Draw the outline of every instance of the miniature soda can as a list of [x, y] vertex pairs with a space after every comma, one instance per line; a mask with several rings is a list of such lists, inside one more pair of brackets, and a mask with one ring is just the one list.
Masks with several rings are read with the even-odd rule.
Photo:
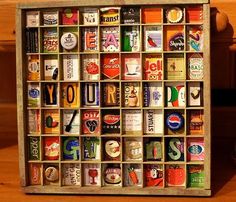
[[119, 184], [121, 181], [121, 169], [117, 167], [109, 167], [105, 169], [104, 173], [104, 177], [105, 183], [110, 184]]
[[60, 147], [59, 142], [59, 137], [45, 137], [44, 140], [44, 156], [45, 160], [58, 160], [59, 158]]
[[59, 172], [58, 167], [54, 166], [50, 166], [45, 169], [45, 174], [44, 172], [46, 180], [50, 182], [55, 182], [59, 180]]
[[99, 114], [99, 111], [97, 110], [84, 110], [82, 114], [82, 133], [85, 134], [92, 134], [96, 133], [95, 134], [100, 132]]
[[78, 164], [63, 164], [62, 169], [62, 184], [65, 186], [76, 185], [80, 185], [80, 165]]
[[63, 158], [66, 160], [70, 160], [68, 159], [74, 160], [78, 160], [79, 158], [79, 142], [78, 138], [74, 137], [69, 137], [65, 139], [63, 143]]
[[171, 138], [171, 140], [170, 138], [168, 142], [167, 140], [167, 157], [168, 161], [184, 161], [184, 144], [183, 139], [179, 138]]
[[173, 112], [173, 113], [168, 114], [166, 118], [166, 124], [169, 129], [173, 131], [177, 131], [181, 129], [183, 127], [184, 123], [184, 119], [182, 115], [183, 114], [181, 114], [177, 112]]
[[57, 84], [53, 83], [49, 83], [45, 84], [44, 88], [44, 92], [45, 106], [56, 106], [58, 103], [58, 99]]
[[84, 84], [83, 95], [82, 93], [83, 99], [83, 104], [86, 106], [99, 106], [99, 92], [98, 83], [86, 83]]
[[39, 137], [29, 137], [29, 160], [40, 160], [40, 141]]
[[40, 103], [40, 89], [39, 84], [35, 84], [37, 83], [33, 84], [28, 84], [28, 106], [31, 107], [39, 107]]
[[104, 86], [104, 95], [103, 93], [104, 97], [104, 106], [119, 106], [120, 102], [120, 92], [119, 83], [105, 83]]
[[30, 185], [40, 185], [41, 183], [41, 165], [39, 164], [30, 164], [29, 167], [29, 175]]

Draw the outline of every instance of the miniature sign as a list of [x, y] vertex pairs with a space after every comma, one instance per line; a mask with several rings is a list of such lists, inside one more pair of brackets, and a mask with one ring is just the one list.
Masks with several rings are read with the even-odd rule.
[[48, 29], [44, 29], [43, 34], [43, 49], [44, 53], [51, 53], [58, 52], [58, 34], [56, 29], [52, 28]]
[[136, 139], [132, 138], [134, 139], [127, 139], [129, 138], [125, 139], [125, 159], [126, 161], [133, 160], [142, 160], [143, 152], [141, 140], [137, 138]]
[[141, 78], [141, 66], [140, 55], [138, 54], [128, 54], [123, 56], [122, 61], [123, 72], [122, 76], [124, 80], [140, 80]]
[[122, 37], [123, 39], [122, 44], [122, 51], [125, 51], [136, 52], [140, 50], [140, 31], [138, 26], [132, 26], [128, 27], [124, 27], [122, 31]]
[[38, 137], [29, 137], [29, 160], [40, 160], [40, 149], [41, 145], [40, 142], [40, 138]]
[[136, 24], [140, 22], [140, 13], [139, 8], [135, 7], [123, 7], [121, 10], [122, 20], [121, 18], [122, 22], [122, 23], [127, 24]]
[[183, 84], [179, 83], [168, 83], [168, 86], [166, 86], [167, 97], [166, 98], [167, 103], [166, 103], [168, 107], [181, 107], [185, 106], [185, 86]]
[[28, 133], [31, 134], [39, 134], [41, 130], [41, 119], [40, 110], [36, 109], [37, 110], [28, 110]]
[[124, 83], [124, 106], [127, 107], [136, 107], [140, 106], [140, 84], [138, 83]]
[[78, 88], [78, 84], [76, 83], [63, 83], [61, 87], [62, 91], [61, 93], [62, 99], [62, 106], [65, 107], [78, 107], [79, 99]]
[[104, 97], [103, 100], [103, 104], [105, 107], [112, 106], [119, 106], [120, 104], [120, 92], [119, 83], [115, 83], [111, 82], [113, 83], [104, 83], [103, 86], [103, 93]]
[[85, 134], [94, 134], [99, 133], [100, 129], [99, 116], [99, 112], [98, 110], [94, 110], [90, 109], [92, 110], [84, 110], [82, 113], [82, 133]]
[[161, 160], [163, 155], [162, 152], [162, 145], [160, 141], [148, 141], [150, 142], [146, 143], [145, 151], [146, 155], [146, 160], [159, 160], [159, 161]]
[[99, 20], [98, 14], [98, 10], [95, 8], [84, 8], [84, 9], [82, 12], [83, 19], [82, 17], [83, 23], [82, 21], [83, 25], [97, 25], [98, 23], [98, 18]]
[[100, 9], [100, 23], [103, 24], [110, 25], [114, 24], [118, 24], [119, 22], [119, 13], [120, 7], [105, 7]]
[[105, 111], [104, 109], [102, 119], [102, 133], [104, 134], [108, 133], [109, 134], [117, 134], [115, 133], [119, 134], [120, 132], [120, 114], [119, 110], [112, 110], [112, 112], [109, 111], [111, 110], [107, 110]]
[[56, 83], [47, 83], [45, 84], [44, 85], [44, 106], [57, 106], [58, 104], [58, 87]]
[[141, 165], [135, 164], [129, 164], [124, 166], [125, 170], [123, 171], [125, 172], [124, 181], [125, 186], [133, 187], [134, 186], [141, 186], [143, 177], [142, 176], [142, 170], [140, 166]]
[[105, 153], [104, 160], [116, 161], [120, 160], [121, 148], [120, 140], [117, 138], [112, 138], [108, 139], [104, 139], [104, 149]]
[[203, 97], [203, 89], [201, 85], [202, 84], [198, 82], [194, 82], [192, 83], [188, 83], [188, 106], [200, 106], [202, 105]]
[[39, 12], [37, 11], [27, 11], [26, 14], [26, 26], [29, 27], [38, 27], [39, 25]]
[[31, 163], [29, 167], [29, 177], [30, 185], [40, 185], [41, 183], [41, 175], [42, 169], [40, 164]]
[[190, 26], [192, 27], [188, 27], [188, 47], [189, 51], [202, 51], [203, 49], [203, 27], [201, 26]]
[[199, 110], [191, 110], [189, 113], [189, 133], [192, 134], [203, 134], [204, 130], [204, 128], [203, 111]]
[[203, 58], [201, 54], [191, 54], [190, 56], [189, 54], [188, 61], [188, 75], [189, 79], [194, 80], [199, 80], [203, 79], [204, 73], [204, 71]]
[[69, 8], [65, 8], [67, 9], [63, 9], [62, 14], [62, 24], [65, 25], [74, 25], [78, 24], [78, 13], [77, 9]]
[[184, 27], [181, 25], [173, 25], [175, 26], [171, 26], [165, 27], [165, 29], [164, 31], [166, 35], [165, 38], [165, 50], [170, 51], [183, 51], [185, 46], [184, 43], [185, 43], [184, 36]]
[[204, 186], [204, 179], [205, 181], [204, 176], [205, 178], [204, 170], [204, 166], [202, 165], [188, 165], [188, 187], [203, 188]]

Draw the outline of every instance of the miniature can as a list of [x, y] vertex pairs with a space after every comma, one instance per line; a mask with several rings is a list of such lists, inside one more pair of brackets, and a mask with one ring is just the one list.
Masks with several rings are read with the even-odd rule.
[[40, 138], [38, 137], [29, 137], [29, 160], [40, 160]]
[[99, 90], [98, 83], [94, 83], [90, 82], [92, 83], [85, 83], [83, 87], [83, 105], [86, 106], [99, 106]]

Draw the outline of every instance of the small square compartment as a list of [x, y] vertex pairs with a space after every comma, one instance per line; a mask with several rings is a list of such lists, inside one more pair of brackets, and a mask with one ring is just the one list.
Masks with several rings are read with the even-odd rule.
[[79, 137], [75, 137], [69, 136], [71, 137], [63, 137], [61, 138], [62, 150], [61, 154], [62, 153], [61, 159], [63, 159], [65, 161], [79, 161], [80, 159], [80, 146], [81, 148]]
[[99, 87], [99, 83], [97, 82], [84, 82], [86, 83], [82, 83], [81, 88], [81, 92], [80, 90], [82, 97], [82, 106], [85, 107], [99, 107], [100, 103]]
[[176, 137], [167, 137], [169, 138], [165, 138], [165, 149], [166, 155], [165, 157], [166, 161], [172, 162], [177, 161], [177, 162], [186, 160], [185, 159], [185, 143], [184, 138]]
[[43, 110], [42, 113], [43, 123], [42, 127], [43, 134], [59, 134], [60, 132], [60, 117], [59, 110], [55, 109], [46, 109], [48, 110]]
[[41, 114], [39, 109], [31, 109], [29, 110], [28, 111], [28, 117], [27, 115], [28, 123], [27, 128], [28, 134], [40, 134], [41, 132]]
[[27, 72], [27, 80], [32, 81], [39, 81], [41, 76], [41, 72], [40, 65], [39, 55], [28, 55], [27, 58], [28, 59], [27, 62], [28, 67]]
[[186, 183], [186, 173], [185, 166], [181, 164], [170, 164], [165, 166], [165, 174], [166, 186], [169, 187], [184, 187]]
[[144, 161], [149, 161], [147, 162], [154, 161], [163, 161], [164, 153], [163, 155], [164, 147], [161, 137], [146, 137], [143, 139], [144, 151]]
[[102, 182], [102, 186], [111, 187], [121, 187], [122, 185], [122, 174], [121, 165], [116, 163], [111, 163], [107, 164], [102, 164], [102, 177], [103, 175]]
[[204, 101], [203, 98], [203, 83], [201, 82], [188, 82], [187, 85], [187, 89], [188, 89], [187, 93], [188, 101], [188, 106], [191, 107], [199, 107], [203, 106]]
[[81, 64], [81, 79], [84, 80], [95, 81], [99, 80], [100, 65], [99, 64], [99, 58], [98, 54], [85, 54], [81, 55], [80, 66]]
[[59, 98], [58, 83], [54, 83], [50, 82], [51, 83], [44, 83], [42, 84], [43, 96], [44, 101], [43, 104], [44, 107], [58, 107], [59, 105]]
[[58, 161], [60, 157], [60, 140], [58, 136], [46, 136], [48, 137], [43, 137], [43, 141], [42, 139], [43, 145], [42, 144], [43, 151], [43, 160], [50, 161]]
[[125, 107], [140, 107], [141, 105], [141, 94], [140, 83], [138, 82], [124, 82], [126, 83], [122, 83], [122, 95], [124, 95], [120, 98], [124, 100], [123, 101], [122, 106]]
[[190, 161], [201, 161], [203, 162], [205, 158], [205, 143], [203, 138], [199, 137], [191, 137], [187, 138], [187, 160]]
[[62, 111], [63, 117], [62, 116], [63, 130], [63, 134], [67, 134], [69, 135], [76, 134], [80, 134], [80, 114], [79, 110], [75, 109], [74, 110], [70, 109], [66, 110], [66, 109]]
[[184, 107], [186, 106], [185, 99], [185, 83], [183, 82], [166, 82], [165, 85], [165, 105], [166, 107], [175, 108], [180, 107]]
[[187, 20], [186, 18], [187, 23], [202, 23], [203, 21], [203, 6], [191, 6], [193, 5], [189, 6], [186, 9], [186, 14]]
[[120, 58], [119, 54], [115, 53], [110, 53], [112, 54], [102, 54], [101, 57], [101, 78], [105, 80], [115, 80], [120, 78], [121, 66], [120, 62]]
[[124, 26], [121, 28], [122, 40], [122, 51], [127, 52], [136, 52], [140, 51], [140, 27], [138, 26]]
[[204, 110], [187, 110], [187, 134], [190, 135], [203, 135], [204, 133]]
[[60, 52], [67, 53], [79, 52], [78, 51], [78, 33], [78, 27], [61, 27], [60, 30]]
[[119, 107], [120, 105], [120, 86], [119, 82], [105, 82], [101, 84], [101, 94], [104, 95], [100, 97], [102, 97], [102, 106], [105, 107]]
[[101, 159], [100, 157], [101, 153], [101, 142], [100, 138], [91, 136], [92, 137], [88, 136], [86, 137], [82, 137], [81, 141], [81, 145], [82, 159], [84, 161], [97, 161]]
[[201, 25], [197, 25], [199, 26], [188, 26], [187, 29], [187, 37], [188, 51], [191, 51], [196, 52], [203, 51], [203, 47], [204, 43], [203, 38], [203, 26]]
[[103, 137], [102, 139], [102, 143], [103, 155], [102, 157], [103, 161], [120, 161], [121, 159], [121, 154], [122, 150], [121, 145], [121, 141], [119, 137]]
[[166, 7], [163, 11], [164, 15], [164, 23], [169, 23], [174, 24], [181, 23], [185, 22], [185, 9], [183, 7], [177, 6], [168, 6], [170, 7]]
[[144, 172], [144, 186], [147, 187], [152, 187], [163, 188], [163, 175], [164, 177], [163, 165], [161, 164], [145, 164], [143, 170], [144, 168], [143, 174]]
[[81, 185], [80, 180], [81, 182], [81, 169], [80, 164], [74, 163], [63, 163], [61, 166], [62, 171], [61, 176], [62, 174], [62, 186], [79, 186]]
[[55, 27], [51, 28], [44, 28], [41, 30], [42, 36], [41, 45], [42, 51], [40, 52], [47, 53], [58, 53], [59, 51], [59, 41], [58, 36], [59, 38], [59, 32], [58, 34], [57, 28], [53, 28]]
[[82, 172], [83, 176], [82, 181], [83, 179], [82, 185], [85, 186], [101, 186], [101, 168], [99, 164], [90, 163], [86, 164], [88, 163], [84, 164], [82, 164], [82, 168], [83, 168]]
[[136, 24], [140, 23], [140, 7], [135, 7], [137, 6], [128, 7], [128, 6], [126, 7], [122, 7], [121, 10], [121, 23], [124, 24]]
[[29, 184], [32, 186], [42, 185], [42, 164], [38, 163], [30, 163], [29, 166]]
[[98, 25], [99, 23], [98, 9], [96, 8], [89, 7], [85, 7], [85, 8], [80, 9], [80, 24], [83, 25], [87, 26]]
[[203, 58], [203, 54], [197, 53], [189, 53], [191, 54], [187, 54], [187, 72], [188, 76], [187, 79], [192, 80], [202, 80], [204, 76], [204, 69]]
[[86, 109], [81, 111], [81, 117], [82, 131], [82, 135], [99, 135], [101, 130], [100, 119], [100, 115], [99, 110], [93, 109]]
[[79, 10], [78, 12], [77, 8], [73, 8], [67, 7], [69, 8], [63, 8], [63, 9], [60, 14], [61, 14], [61, 24], [64, 25], [76, 25], [78, 24], [79, 14]]
[[43, 179], [44, 183], [42, 184], [46, 185], [50, 185], [57, 186], [59, 185], [60, 176], [59, 165], [57, 164], [44, 164], [43, 169]]
[[188, 181], [187, 186], [190, 188], [204, 188], [205, 176], [204, 165], [200, 165], [194, 164], [196, 165], [187, 165], [187, 169], [188, 171], [187, 175], [188, 177]]
[[62, 83], [60, 87], [61, 87], [61, 106], [65, 108], [77, 108], [79, 105], [80, 97], [79, 92], [79, 88], [78, 83], [69, 83], [65, 82], [67, 83]]
[[99, 41], [98, 34], [98, 27], [94, 27], [96, 26], [92, 27], [82, 27], [80, 30], [80, 51], [85, 52], [97, 52], [99, 51], [98, 42]]
[[162, 107], [163, 105], [163, 90], [162, 83], [160, 82], [146, 82], [144, 83], [143, 84], [143, 106], [146, 107]]
[[42, 79], [48, 81], [57, 81], [59, 78], [59, 67], [58, 56], [56, 55], [45, 55], [41, 56], [41, 60], [42, 68], [40, 69], [44, 70], [42, 72]]
[[35, 83], [28, 83], [27, 89], [28, 99], [27, 97], [28, 101], [27, 106], [30, 107], [40, 107], [41, 99], [41, 92], [39, 83], [33, 82]]
[[124, 177], [123, 179], [123, 183], [125, 187], [138, 187], [142, 186], [143, 177], [142, 176], [142, 168], [141, 164], [123, 164], [123, 173]]
[[143, 152], [142, 139], [136, 137], [128, 138], [124, 137], [126, 138], [123, 138], [123, 160], [126, 161], [142, 161], [143, 157]]
[[161, 23], [162, 21], [162, 9], [157, 7], [151, 7], [153, 8], [145, 7], [147, 8], [142, 8], [142, 23], [147, 24]]
[[162, 26], [144, 26], [143, 31], [143, 38], [144, 36], [143, 43], [144, 51], [149, 52], [158, 52], [162, 51], [163, 47], [163, 39], [162, 30]]
[[118, 109], [111, 110], [109, 109], [105, 109], [103, 110], [102, 111], [102, 134], [111, 134], [113, 135], [120, 134], [120, 129], [121, 125], [120, 118], [120, 110]]

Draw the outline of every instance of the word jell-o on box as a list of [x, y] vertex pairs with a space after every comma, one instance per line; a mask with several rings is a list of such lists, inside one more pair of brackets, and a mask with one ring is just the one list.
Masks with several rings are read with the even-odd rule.
[[84, 185], [87, 186], [100, 186], [101, 184], [101, 171], [98, 164], [84, 164], [83, 169], [84, 167]]
[[144, 113], [144, 133], [148, 135], [151, 134], [159, 134], [163, 133], [163, 115], [161, 110], [153, 110], [149, 109], [151, 110], [145, 110]]
[[73, 55], [67, 54], [69, 55], [65, 54], [67, 55], [63, 55], [63, 77], [64, 81], [78, 81], [79, 77], [78, 66], [78, 55]]
[[163, 70], [162, 59], [161, 55], [157, 55], [151, 54], [153, 55], [148, 55], [145, 57], [144, 64], [144, 79], [147, 80], [162, 80], [163, 78]]
[[33, 81], [38, 81], [40, 78], [40, 70], [39, 57], [34, 55], [30, 55], [29, 57], [28, 55], [28, 80]]
[[104, 79], [118, 79], [120, 74], [120, 69], [119, 54], [105, 54], [101, 56], [101, 61], [102, 75]]
[[62, 185], [67, 186], [76, 185], [80, 185], [81, 172], [79, 171], [81, 171], [80, 166], [79, 164], [67, 164], [67, 163], [62, 165]]
[[44, 76], [45, 80], [57, 80], [58, 78], [58, 60], [56, 59], [45, 59], [44, 62]]
[[99, 62], [98, 55], [90, 54], [92, 55], [83, 55], [81, 56], [82, 58], [81, 64], [82, 68], [82, 79], [85, 80], [97, 80], [99, 79], [99, 75], [100, 67]]
[[132, 26], [130, 27], [124, 27], [122, 31], [122, 39], [123, 37], [122, 44], [122, 49], [123, 51], [127, 51], [136, 52], [140, 50], [140, 31], [138, 26]]
[[80, 115], [78, 111], [79, 110], [63, 110], [63, 133], [66, 134], [79, 134], [80, 132]]
[[82, 29], [82, 50], [86, 52], [87, 50], [87, 52], [94, 51], [98, 51], [98, 29], [95, 27], [89, 27]]
[[188, 105], [191, 106], [201, 106], [203, 97], [202, 98], [203, 94], [201, 84], [202, 83], [197, 82], [193, 82], [195, 83], [188, 83]]
[[62, 24], [65, 25], [74, 25], [78, 24], [78, 13], [77, 9], [69, 8], [65, 8], [64, 10], [63, 8], [62, 15]]
[[161, 26], [145, 26], [144, 29], [144, 33], [145, 39], [144, 44], [145, 42], [145, 51], [161, 51], [162, 49], [162, 33]]
[[84, 10], [82, 12], [82, 17], [83, 15], [82, 21], [83, 19], [83, 25], [97, 25], [99, 21], [97, 20], [99, 20], [98, 13], [98, 9], [94, 8], [84, 8]]
[[161, 83], [155, 83], [147, 82], [143, 84], [143, 106], [146, 107], [159, 107], [163, 106], [163, 88]]
[[48, 12], [44, 12], [43, 15], [43, 25], [48, 26], [53, 25], [57, 25], [58, 23], [58, 12], [56, 11], [46, 11]]
[[104, 52], [118, 52], [120, 49], [119, 32], [120, 34], [119, 27], [113, 26], [111, 27], [102, 27], [101, 30], [101, 51]]

